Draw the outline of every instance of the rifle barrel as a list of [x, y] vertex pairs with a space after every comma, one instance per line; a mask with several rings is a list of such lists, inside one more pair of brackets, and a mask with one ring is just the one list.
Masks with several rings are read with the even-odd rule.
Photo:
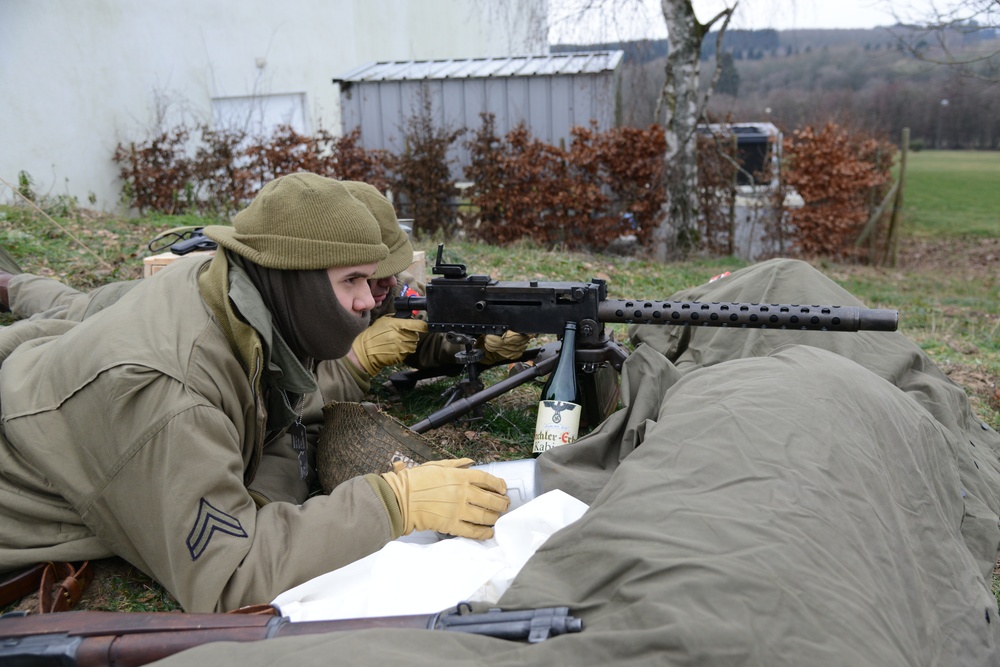
[[600, 302], [598, 313], [600, 322], [611, 323], [706, 326], [745, 328], [763, 328], [829, 331], [896, 331], [898, 324], [898, 312], [894, 310], [872, 309], [850, 306], [705, 302], [605, 300]]

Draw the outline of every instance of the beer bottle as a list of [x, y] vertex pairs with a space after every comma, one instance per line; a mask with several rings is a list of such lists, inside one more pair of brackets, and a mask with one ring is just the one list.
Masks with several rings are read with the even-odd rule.
[[566, 322], [559, 359], [555, 370], [551, 373], [542, 390], [535, 428], [532, 456], [536, 457], [550, 448], [574, 442], [578, 435], [582, 410], [579, 397], [576, 372], [575, 349], [576, 322]]

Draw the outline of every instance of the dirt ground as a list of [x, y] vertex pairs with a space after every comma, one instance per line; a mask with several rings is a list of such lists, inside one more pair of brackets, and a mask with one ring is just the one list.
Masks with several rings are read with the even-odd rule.
[[[968, 281], [996, 280], [1000, 272], [1000, 237], [937, 243], [922, 239], [909, 239], [900, 246], [898, 267], [904, 269], [918, 269], [923, 272], [956, 277]], [[987, 403], [995, 410], [1000, 410], [1000, 379], [986, 372], [981, 368], [942, 363], [942, 369], [950, 378]]]
[[988, 275], [995, 278], [1000, 268], [1000, 237], [957, 240], [950, 240], [946, 242], [909, 238], [900, 244], [898, 256], [898, 267], [902, 269], [918, 269], [925, 272], [933, 271], [947, 273], [972, 280], [982, 279]]

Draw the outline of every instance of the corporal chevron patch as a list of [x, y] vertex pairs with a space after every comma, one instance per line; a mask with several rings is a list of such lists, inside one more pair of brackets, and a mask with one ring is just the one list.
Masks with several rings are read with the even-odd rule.
[[194, 525], [188, 536], [186, 543], [193, 561], [198, 559], [204, 552], [214, 534], [218, 532], [241, 538], [249, 537], [237, 518], [215, 507], [203, 497], [200, 501]]

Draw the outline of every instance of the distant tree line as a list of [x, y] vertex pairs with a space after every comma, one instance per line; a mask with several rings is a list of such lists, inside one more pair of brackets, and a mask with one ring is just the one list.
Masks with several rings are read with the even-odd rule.
[[[891, 28], [867, 30], [728, 31], [723, 39], [722, 72], [709, 107], [710, 120], [771, 121], [787, 132], [803, 126], [823, 126], [828, 120], [865, 134], [899, 139], [901, 129], [909, 126], [914, 148], [971, 149], [1000, 149], [1000, 83], [989, 80], [997, 64], [988, 58], [965, 69], [962, 77], [954, 70], [921, 57], [936, 46], [926, 43], [924, 52], [915, 53], [915, 44], [904, 45]], [[626, 61], [623, 76], [624, 123], [640, 127], [650, 123], [663, 76], [663, 59]], [[997, 51], [1000, 44], [996, 31], [956, 32], [949, 37], [956, 52]], [[714, 61], [714, 39], [706, 39], [702, 56]], [[704, 84], [712, 67], [703, 67]]]
[[[773, 29], [757, 30], [745, 30], [731, 29], [726, 32], [723, 39], [724, 51], [733, 54], [738, 60], [747, 55], [751, 57], [761, 57], [765, 54], [777, 54], [782, 47], [778, 31]], [[715, 40], [709, 39], [704, 42], [701, 52], [702, 61], [706, 61], [715, 57]]]

